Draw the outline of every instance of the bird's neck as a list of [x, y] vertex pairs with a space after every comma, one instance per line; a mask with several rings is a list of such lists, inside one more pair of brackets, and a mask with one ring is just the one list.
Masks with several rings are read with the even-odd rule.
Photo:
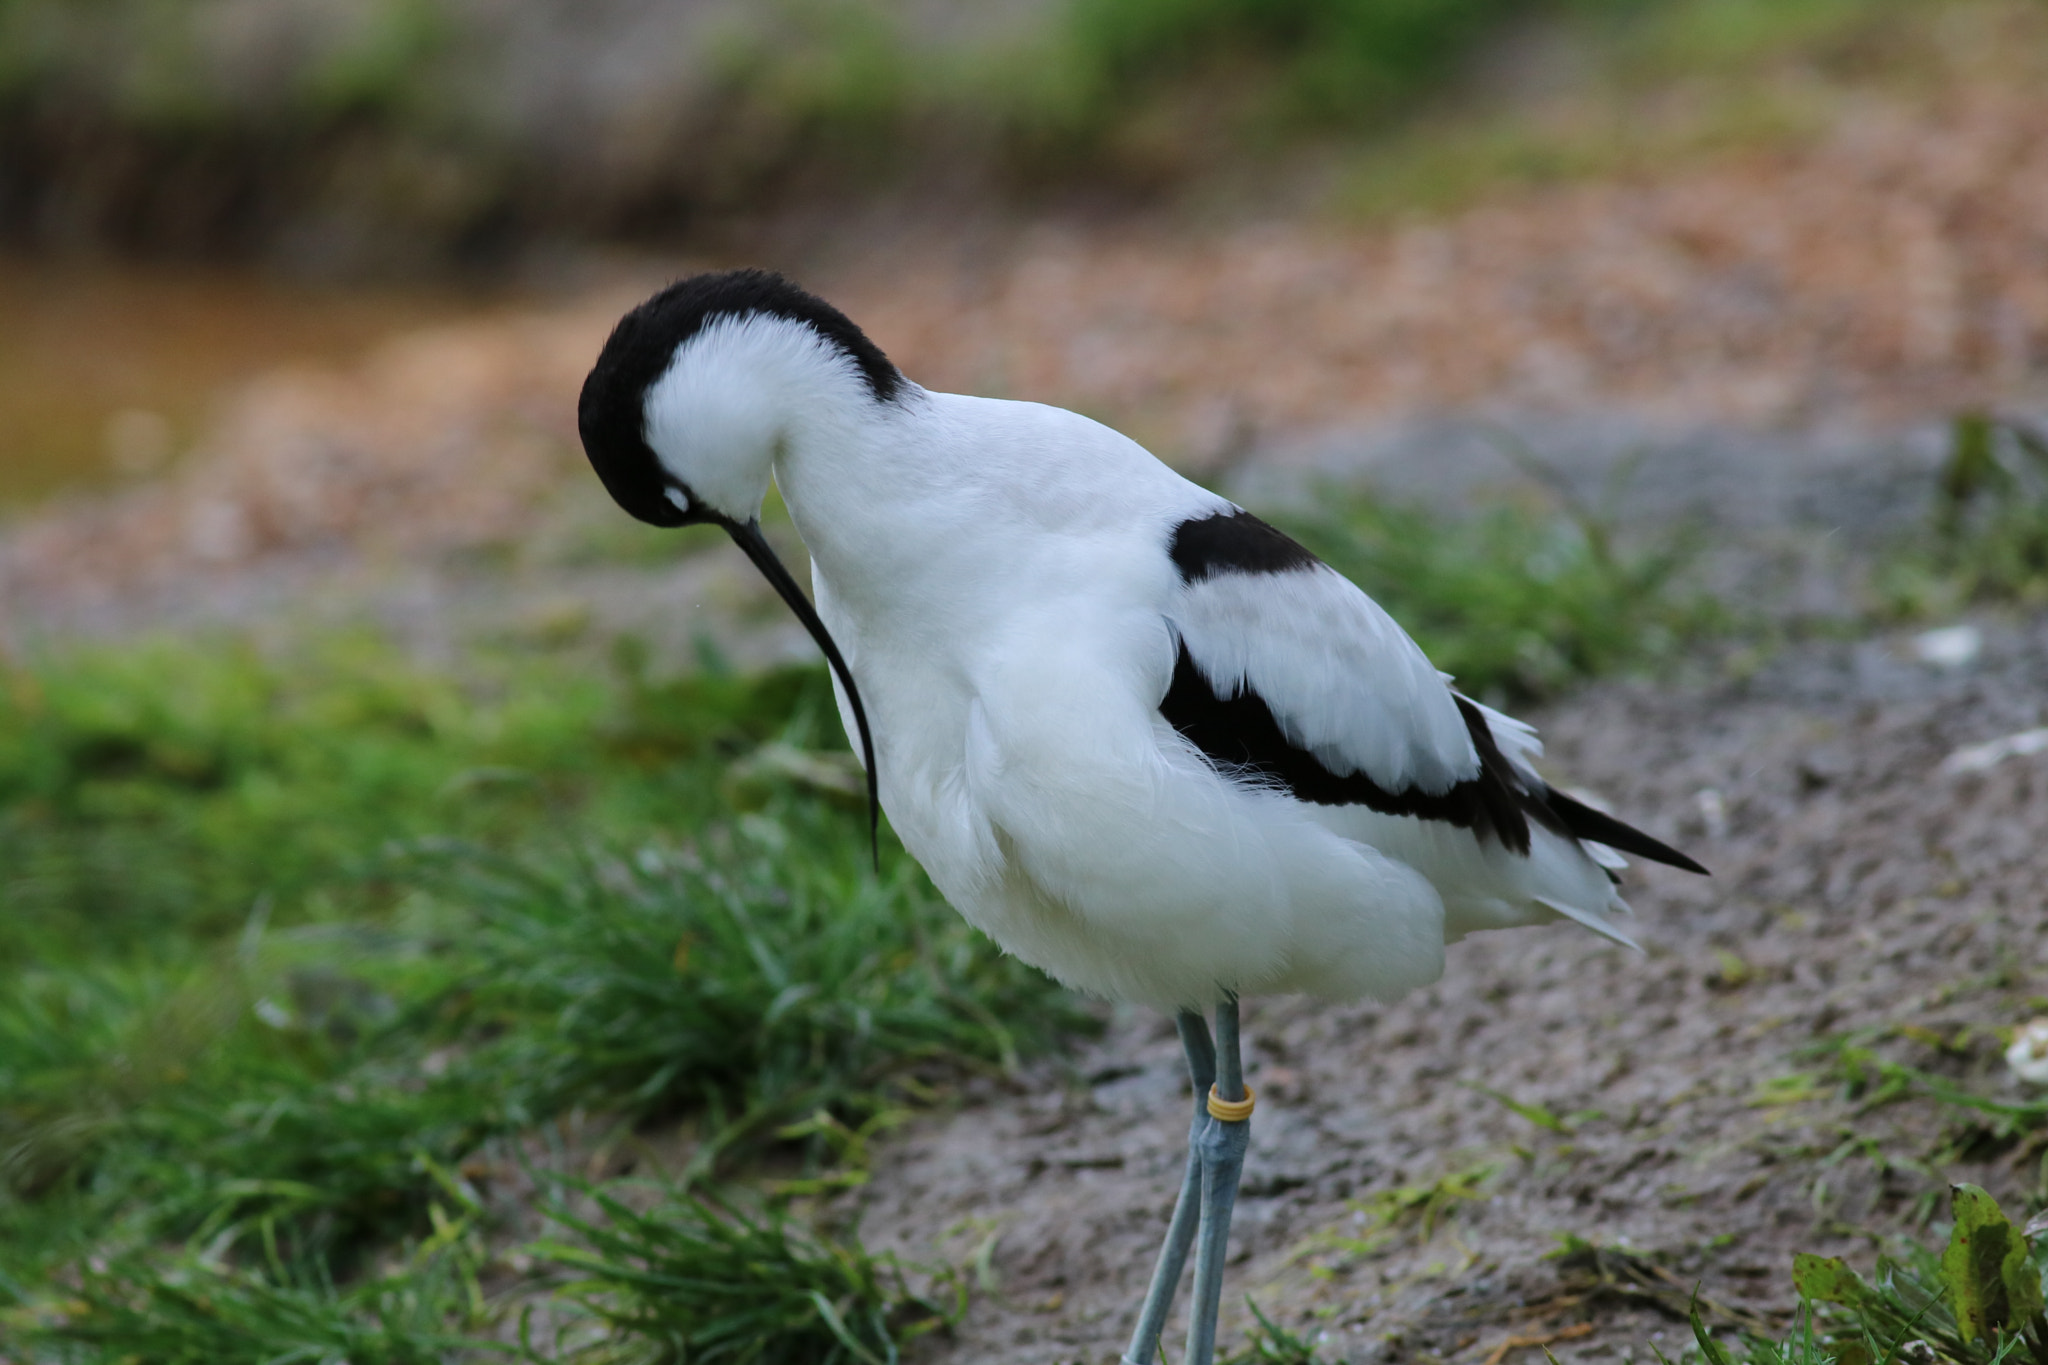
[[[919, 490], [914, 465], [919, 436], [914, 415], [896, 404], [865, 403], [846, 407], [822, 404], [792, 415], [774, 460], [775, 481], [812, 557], [840, 591], [860, 595], [866, 582], [903, 581], [901, 559], [919, 543], [915, 525]], [[914, 404], [923, 396], [912, 392], [905, 401]]]

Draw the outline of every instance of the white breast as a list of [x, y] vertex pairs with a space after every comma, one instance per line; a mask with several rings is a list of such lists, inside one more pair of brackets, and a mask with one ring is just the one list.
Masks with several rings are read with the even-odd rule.
[[1225, 989], [1392, 997], [1440, 973], [1444, 938], [1440, 898], [1415, 871], [1320, 825], [1289, 798], [1224, 780], [1158, 714], [1178, 647], [1171, 616], [1183, 590], [1164, 548], [1174, 524], [1230, 505], [1181, 479], [1120, 435], [1059, 409], [933, 395], [938, 422], [882, 459], [900, 466], [875, 486], [916, 492], [827, 521], [799, 472], [784, 492], [813, 551], [819, 610], [851, 662], [874, 724], [883, 805], [898, 833], [953, 905], [1006, 949], [1081, 989], [1166, 1006], [1212, 1002]]

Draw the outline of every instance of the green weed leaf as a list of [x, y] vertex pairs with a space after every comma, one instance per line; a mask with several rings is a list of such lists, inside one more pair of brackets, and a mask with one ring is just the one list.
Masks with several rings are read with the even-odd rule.
[[1573, 1132], [1575, 1126], [1570, 1120], [1559, 1117], [1543, 1106], [1532, 1102], [1519, 1101], [1502, 1092], [1474, 1082], [1462, 1082], [1465, 1088], [1495, 1101], [1520, 1117], [1549, 1131], [1567, 1135]]
[[2039, 1282], [2028, 1257], [2026, 1243], [1989, 1194], [1972, 1184], [1953, 1185], [1954, 1231], [1941, 1263], [1948, 1284], [1959, 1333], [1965, 1339], [1992, 1340], [1998, 1332], [2017, 1330], [2043, 1309]]
[[1839, 1258], [1822, 1257], [1808, 1253], [1799, 1253], [1794, 1256], [1793, 1283], [1800, 1296], [1810, 1301], [1836, 1304], [1854, 1309], [1873, 1300], [1874, 1292], [1860, 1275]]
[[1701, 1318], [1696, 1299], [1688, 1308], [1688, 1317], [1695, 1339], [1699, 1346], [1705, 1365], [1734, 1365], [1727, 1349], [1712, 1337]]

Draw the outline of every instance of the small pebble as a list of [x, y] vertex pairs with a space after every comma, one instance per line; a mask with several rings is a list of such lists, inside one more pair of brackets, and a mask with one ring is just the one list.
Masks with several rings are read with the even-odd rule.
[[2023, 1081], [2037, 1085], [2048, 1085], [2048, 1017], [2037, 1017], [2021, 1027], [2004, 1056], [2010, 1069]]
[[1986, 771], [2010, 758], [2029, 756], [2048, 750], [2048, 726], [2018, 732], [1989, 741], [1957, 749], [1942, 762], [1938, 771], [1945, 776]]
[[1983, 638], [1981, 630], [1974, 625], [1964, 624], [1927, 631], [1913, 638], [1912, 647], [1914, 655], [1920, 662], [1945, 669], [1962, 669], [1975, 662], [1982, 650]]

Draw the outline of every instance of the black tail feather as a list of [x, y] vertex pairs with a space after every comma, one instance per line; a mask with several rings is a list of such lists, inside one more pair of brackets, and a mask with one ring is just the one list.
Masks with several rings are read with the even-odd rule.
[[1552, 789], [1545, 793], [1544, 801], [1573, 837], [1602, 844], [1624, 853], [1703, 875], [1710, 875], [1707, 869], [1688, 856], [1598, 810]]

